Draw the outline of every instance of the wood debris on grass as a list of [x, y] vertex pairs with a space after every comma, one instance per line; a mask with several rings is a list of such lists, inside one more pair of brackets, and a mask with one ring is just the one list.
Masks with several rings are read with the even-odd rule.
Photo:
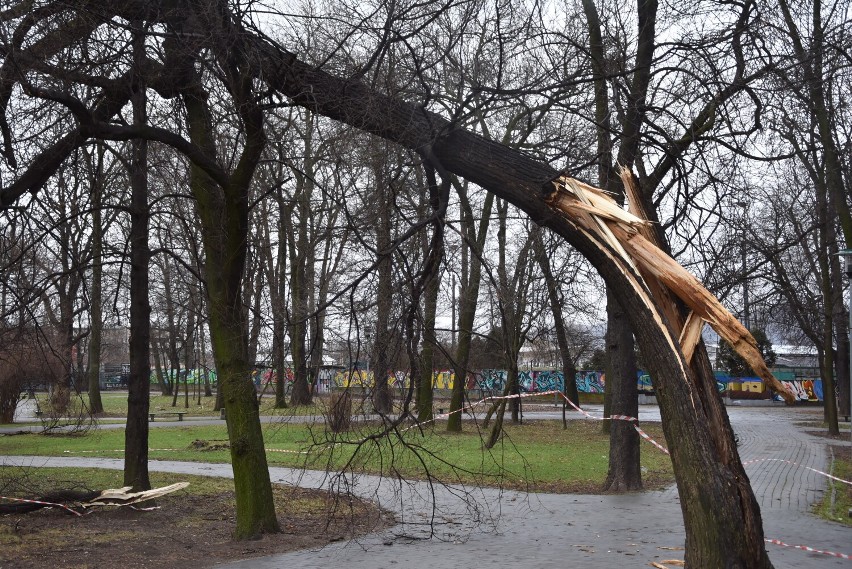
[[108, 489], [101, 491], [58, 490], [41, 496], [25, 498], [1, 497], [6, 501], [12, 503], [0, 503], [0, 513], [9, 514], [16, 514], [27, 513], [44, 508], [58, 507], [74, 515], [81, 515], [79, 510], [85, 510], [89, 508], [107, 506], [119, 507], [124, 506], [131, 506], [142, 502], [149, 501], [188, 487], [189, 482], [179, 482], [167, 486], [144, 491], [132, 492], [130, 486], [117, 489]]
[[83, 504], [83, 507], [104, 506], [126, 506], [154, 499], [185, 488], [189, 486], [189, 482], [179, 482], [168, 486], [137, 492], [128, 492], [133, 488], [129, 486], [118, 489], [111, 489], [103, 490], [97, 498]]

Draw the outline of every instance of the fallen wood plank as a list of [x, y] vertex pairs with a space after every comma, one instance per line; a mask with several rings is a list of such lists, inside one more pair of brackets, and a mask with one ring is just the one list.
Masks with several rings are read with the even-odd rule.
[[189, 482], [180, 482], [167, 486], [139, 492], [128, 492], [132, 487], [126, 487], [118, 489], [109, 489], [102, 491], [98, 497], [90, 501], [83, 504], [84, 507], [101, 506], [125, 506], [154, 499], [185, 488], [189, 486]]

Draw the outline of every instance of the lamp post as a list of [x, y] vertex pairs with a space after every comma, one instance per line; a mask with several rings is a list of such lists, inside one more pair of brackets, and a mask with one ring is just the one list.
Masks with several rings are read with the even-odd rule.
[[370, 381], [370, 355], [371, 357], [370, 348], [370, 338], [371, 336], [369, 331], [365, 331], [365, 338], [366, 340], [365, 344], [366, 366], [366, 376], [363, 381], [368, 385]]
[[751, 331], [749, 294], [749, 290], [746, 272], [747, 262], [746, 239], [747, 235], [746, 226], [748, 219], [748, 202], [744, 201], [740, 201], [736, 204], [741, 207], [743, 211], [741, 237], [742, 284], [743, 286], [743, 323], [748, 330]]
[[[847, 331], [849, 338], [851, 347], [852, 345], [852, 249], [845, 249], [839, 252], [839, 255], [843, 257], [845, 261], [845, 271], [850, 283], [848, 288], [849, 316], [849, 325]], [[850, 385], [850, 393], [849, 400], [850, 408], [847, 410], [850, 416], [850, 445], [852, 445], [852, 385]], [[850, 374], [852, 374], [852, 349], [850, 349]]]

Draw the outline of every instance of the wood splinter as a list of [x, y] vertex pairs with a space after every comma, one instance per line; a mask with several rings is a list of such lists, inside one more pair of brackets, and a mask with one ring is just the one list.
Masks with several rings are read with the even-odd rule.
[[[627, 177], [626, 184], [632, 212], [624, 210], [604, 191], [564, 176], [553, 181], [556, 190], [546, 198], [552, 208], [565, 214], [590, 234], [595, 236], [600, 248], [618, 256], [626, 266], [625, 274], [651, 292], [652, 308], [659, 314], [669, 299], [659, 297], [663, 287], [692, 310], [681, 329], [674, 331], [679, 335], [678, 342], [686, 362], [690, 362], [701, 336], [701, 328], [704, 320], [746, 361], [757, 375], [789, 404], [795, 403], [795, 396], [772, 375], [761, 355], [752, 335], [699, 280], [655, 244], [647, 227], [651, 224], [642, 215], [629, 172], [622, 172], [622, 178]], [[658, 280], [662, 287], [649, 286], [648, 278]], [[669, 325], [680, 328], [678, 321]], [[672, 311], [663, 309], [664, 314]]]

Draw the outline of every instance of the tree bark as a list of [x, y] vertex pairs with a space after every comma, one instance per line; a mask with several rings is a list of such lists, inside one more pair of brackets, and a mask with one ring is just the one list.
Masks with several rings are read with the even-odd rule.
[[[148, 437], [149, 431], [148, 416], [150, 404], [150, 322], [149, 279], [150, 250], [148, 244], [149, 212], [148, 208], [147, 141], [138, 139], [132, 143], [133, 155], [130, 174], [131, 190], [130, 266], [130, 338], [129, 343], [130, 377], [128, 383], [128, 413], [125, 431], [125, 450], [124, 483], [135, 491], [151, 489], [148, 467]], [[147, 100], [145, 88], [138, 84], [137, 91], [132, 97], [134, 124], [143, 125], [147, 123]], [[144, 49], [144, 34], [140, 23], [135, 23], [134, 52], [136, 58], [141, 57]]]
[[563, 392], [574, 405], [579, 406], [579, 395], [576, 383], [576, 364], [571, 354], [571, 350], [568, 343], [558, 285], [550, 266], [550, 262], [545, 253], [544, 245], [540, 234], [538, 234], [534, 242], [535, 253], [544, 278], [548, 293], [548, 298], [554, 322], [554, 328], [562, 364], [563, 376]]
[[[219, 385], [225, 409], [234, 477], [237, 511], [235, 536], [239, 539], [251, 539], [263, 533], [274, 533], [280, 530], [275, 512], [259, 414], [259, 407], [248, 361], [248, 344], [247, 315], [242, 302], [242, 280], [244, 268], [248, 228], [247, 203], [243, 197], [244, 187], [221, 188], [196, 167], [192, 167], [192, 190], [197, 200], [206, 260], [206, 275], [210, 315], [209, 326]], [[192, 141], [204, 148], [210, 148], [212, 141], [210, 123], [202, 102], [187, 94], [184, 98]]]
[[377, 163], [374, 167], [378, 206], [376, 224], [376, 247], [378, 255], [382, 257], [377, 267], [378, 279], [376, 294], [376, 317], [374, 343], [369, 353], [370, 367], [373, 374], [373, 385], [372, 400], [375, 411], [382, 414], [391, 413], [393, 403], [388, 381], [390, 338], [389, 330], [393, 293], [391, 239], [392, 196], [388, 187], [388, 181], [383, 172], [383, 165]]
[[311, 112], [306, 112], [304, 160], [301, 168], [293, 172], [297, 181], [294, 202], [296, 216], [292, 219], [285, 219], [289, 238], [287, 242], [290, 258], [290, 285], [291, 309], [289, 317], [290, 350], [293, 363], [293, 383], [290, 403], [295, 406], [311, 404], [312, 394], [309, 382], [307, 341], [310, 291], [314, 285], [313, 278], [313, 246], [310, 229], [312, 222], [311, 201], [314, 189], [315, 161], [313, 142], [314, 123]]
[[[210, 336], [217, 369], [219, 388], [226, 414], [236, 498], [236, 539], [252, 539], [264, 533], [276, 533], [280, 530], [275, 510], [259, 415], [259, 405], [248, 359], [248, 326], [246, 309], [242, 302], [242, 284], [246, 260], [249, 220], [248, 189], [266, 142], [263, 126], [263, 117], [253, 100], [250, 77], [230, 67], [232, 96], [243, 124], [245, 139], [244, 146], [234, 171], [219, 183], [199, 166], [193, 165], [190, 172], [192, 193], [196, 199], [205, 254]], [[217, 155], [212, 120], [207, 104], [207, 97], [200, 87], [200, 78], [196, 74], [194, 53], [182, 52], [173, 54], [182, 66], [188, 86], [180, 95], [186, 111], [188, 132], [192, 143], [213, 161]]]
[[463, 210], [463, 226], [467, 228], [465, 235], [465, 241], [462, 245], [463, 251], [463, 264], [466, 256], [469, 260], [466, 278], [461, 279], [458, 344], [455, 355], [454, 370], [454, 379], [446, 431], [453, 432], [462, 432], [462, 409], [464, 401], [471, 343], [481, 281], [482, 261], [482, 253], [490, 221], [494, 198], [494, 193], [489, 193], [485, 198], [481, 212], [478, 231], [475, 229], [473, 212], [467, 197], [467, 190], [464, 184], [455, 184]]
[[90, 285], [90, 329], [88, 349], [88, 366], [87, 364], [89, 409], [91, 415], [98, 415], [104, 412], [100, 388], [101, 351], [103, 322], [102, 313], [103, 233], [102, 206], [103, 196], [103, 146], [99, 144], [96, 148], [96, 156], [91, 166], [93, 170], [91, 180], [92, 224], [92, 277]]
[[[417, 401], [417, 417], [422, 422], [433, 419], [434, 357], [434, 351], [437, 344], [437, 339], [435, 331], [438, 294], [440, 290], [440, 272], [437, 265], [433, 274], [429, 275], [424, 296], [423, 321], [423, 345], [420, 355], [422, 366]], [[437, 255], [443, 257], [442, 249]]]
[[[660, 314], [660, 307], [647, 300], [649, 293], [645, 286], [631, 277], [608, 246], [580, 228], [573, 217], [551, 207], [544, 198], [550, 197], [557, 172], [547, 165], [457, 127], [419, 105], [381, 95], [357, 80], [340, 79], [302, 62], [292, 54], [246, 32], [229, 29], [264, 67], [261, 75], [268, 84], [297, 104], [416, 150], [430, 146], [445, 169], [478, 184], [527, 212], [535, 222], [554, 229], [588, 258], [614, 292], [628, 315], [643, 353], [648, 357], [678, 483], [686, 531], [686, 563], [694, 567], [771, 567], [765, 552], [759, 511], [740, 460], [708, 366], [690, 369], [672, 333], [673, 328]], [[243, 323], [239, 314], [221, 312], [239, 305], [239, 288], [213, 282], [210, 305], [212, 338], [227, 402], [235, 412], [255, 408], [242, 418], [257, 425], [256, 398], [238, 357], [229, 360], [226, 342], [245, 348], [239, 335], [229, 336], [226, 324]], [[236, 479], [246, 481], [241, 453], [262, 454], [262, 449], [253, 446], [258, 439], [244, 439], [244, 420], [229, 424]], [[216, 210], [216, 221], [237, 230], [246, 219], [238, 212], [247, 205], [233, 193], [228, 193], [227, 208]], [[243, 272], [223, 270], [210, 279], [238, 280]], [[240, 504], [246, 502], [238, 481], [238, 528], [245, 529]], [[238, 239], [222, 241], [231, 245], [235, 254], [218, 260], [240, 260]], [[254, 464], [254, 470], [266, 473], [266, 485], [256, 480], [255, 489], [268, 488], [268, 475], [265, 464]], [[209, 232], [215, 226], [210, 210], [201, 216]], [[21, 184], [3, 194], [3, 203], [20, 188]], [[699, 348], [692, 361], [707, 359]], [[212, 273], [221, 267], [215, 263], [207, 268]], [[208, 162], [195, 155], [196, 164]], [[238, 230], [231, 235], [245, 237]], [[221, 42], [219, 34], [209, 34]], [[235, 57], [244, 51], [234, 49]]]
[[[608, 364], [606, 380], [606, 388], [611, 398], [610, 410], [607, 416], [622, 415], [638, 418], [637, 375], [633, 335], [624, 311], [612, 294], [608, 294], [607, 305], [608, 323], [606, 337], [606, 349], [608, 356]], [[602, 490], [615, 492], [634, 491], [642, 489], [639, 436], [632, 423], [621, 420], [603, 421], [610, 424], [609, 469]]]
[[427, 160], [424, 168], [429, 189], [429, 200], [432, 212], [438, 216], [432, 223], [433, 231], [431, 241], [423, 246], [424, 272], [422, 279], [424, 297], [423, 318], [423, 347], [420, 354], [422, 368], [418, 387], [417, 406], [418, 419], [422, 422], [429, 421], [433, 418], [433, 405], [434, 351], [438, 343], [435, 330], [436, 322], [437, 301], [441, 283], [440, 268], [444, 255], [444, 226], [446, 210], [451, 180], [447, 177], [438, 182], [434, 165]]

